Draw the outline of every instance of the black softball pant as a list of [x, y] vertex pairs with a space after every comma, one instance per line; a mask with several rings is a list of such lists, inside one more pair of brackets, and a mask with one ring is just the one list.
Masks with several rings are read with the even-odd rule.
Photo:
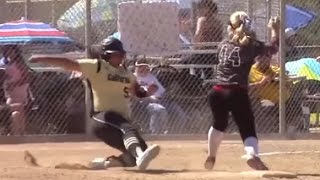
[[228, 125], [229, 112], [231, 112], [234, 120], [239, 130], [241, 137], [243, 141], [249, 137], [257, 137], [255, 127], [254, 116], [252, 111], [251, 106], [250, 100], [248, 94], [248, 90], [237, 85], [215, 85], [211, 91], [208, 98], [211, 109], [214, 117], [213, 126], [216, 129], [224, 133]]
[[104, 113], [102, 117], [93, 116], [94, 121], [93, 130], [95, 136], [104, 142], [108, 145], [120, 151], [124, 154], [129, 155], [132, 162], [132, 166], [135, 165], [135, 148], [139, 145], [144, 152], [147, 148], [147, 144], [143, 139], [138, 132], [127, 119], [117, 112], [110, 111]]

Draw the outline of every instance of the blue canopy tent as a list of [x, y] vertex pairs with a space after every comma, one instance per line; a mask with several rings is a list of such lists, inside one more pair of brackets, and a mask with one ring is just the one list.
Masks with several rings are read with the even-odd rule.
[[297, 31], [309, 25], [316, 17], [316, 13], [312, 12], [312, 11], [300, 8], [290, 5], [286, 5], [286, 28], [291, 28], [295, 31]]

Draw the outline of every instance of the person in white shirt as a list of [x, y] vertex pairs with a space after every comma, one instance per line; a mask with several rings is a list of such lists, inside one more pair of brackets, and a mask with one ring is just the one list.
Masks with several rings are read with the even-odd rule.
[[138, 84], [143, 88], [149, 92], [153, 92], [153, 93], [150, 97], [144, 98], [142, 99], [140, 104], [143, 105], [142, 104], [146, 105], [147, 110], [150, 116], [149, 129], [150, 130], [152, 134], [159, 134], [166, 133], [167, 131], [168, 114], [166, 108], [160, 103], [164, 93], [165, 93], [165, 89], [153, 74], [150, 73], [149, 65], [144, 60], [140, 60], [136, 62], [135, 67], [135, 71], [134, 75], [136, 76]]

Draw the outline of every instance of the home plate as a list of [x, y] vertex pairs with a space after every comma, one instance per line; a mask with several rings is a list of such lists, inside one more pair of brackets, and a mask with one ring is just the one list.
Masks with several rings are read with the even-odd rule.
[[244, 171], [240, 173], [240, 174], [247, 177], [251, 177], [268, 178], [297, 178], [297, 174], [292, 173], [288, 172], [280, 171]]

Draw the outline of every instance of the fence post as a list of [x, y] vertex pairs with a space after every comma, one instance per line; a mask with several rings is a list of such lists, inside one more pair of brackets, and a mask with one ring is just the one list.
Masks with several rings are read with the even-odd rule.
[[30, 12], [31, 4], [31, 0], [25, 0], [24, 7], [24, 16], [26, 19], [30, 19]]
[[[271, 18], [272, 10], [272, 0], [266, 0], [266, 13], [267, 11], [266, 16], [266, 23], [267, 25], [270, 18]], [[266, 40], [270, 40], [271, 36], [270, 32], [268, 31], [267, 30], [266, 36]]]
[[1, 11], [0, 16], [0, 23], [5, 23], [3, 22], [7, 21], [7, 15], [6, 17], [7, 12], [7, 8], [6, 5], [7, 7], [6, 0], [0, 0], [0, 13]]
[[84, 81], [82, 82], [85, 88], [85, 104], [86, 110], [85, 108], [86, 112], [85, 115], [86, 115], [85, 132], [88, 136], [92, 135], [92, 128], [91, 130], [92, 124], [92, 120], [90, 115], [92, 108], [92, 103], [93, 103], [91, 99], [91, 88], [90, 90], [89, 85], [87, 81], [86, 80], [82, 80]]
[[24, 18], [29, 19], [31, 19], [30, 15], [31, 11], [30, 12], [31, 6], [31, 0], [25, 0], [24, 5]]
[[87, 59], [90, 55], [90, 51], [91, 41], [92, 34], [91, 29], [92, 31], [91, 24], [92, 26], [91, 17], [91, 0], [86, 0], [86, 13], [85, 18], [86, 16], [85, 27], [85, 39], [86, 55]]
[[196, 13], [197, 9], [196, 11], [197, 7], [197, 2], [193, 1], [192, 0], [191, 9], [191, 20], [192, 26], [191, 24], [192, 28], [192, 33], [195, 33], [196, 29], [197, 19], [197, 11]]
[[280, 33], [280, 53], [279, 57], [280, 71], [280, 97], [279, 116], [279, 133], [283, 135], [286, 133], [286, 109], [285, 105], [286, 97], [286, 73], [285, 66], [286, 50], [285, 39], [286, 17], [285, 8], [286, 0], [280, 0], [280, 15], [281, 21], [280, 26], [281, 24]]
[[252, 1], [251, 0], [247, 0], [247, 11], [249, 12], [247, 12], [249, 16], [250, 17], [254, 17], [253, 14], [252, 10], [253, 12], [252, 5]]
[[54, 27], [57, 27], [58, 14], [57, 11], [58, 4], [58, 0], [53, 0], [51, 1], [52, 5], [52, 22], [51, 22]]
[[[91, 0], [86, 0], [86, 13], [85, 18], [86, 16], [85, 29], [85, 39], [86, 57], [89, 58], [90, 56], [90, 49], [92, 40], [91, 37], [92, 37], [91, 28], [92, 23], [91, 20]], [[85, 94], [86, 112], [86, 133], [89, 137], [92, 133], [91, 126], [92, 121], [91, 120], [90, 114], [92, 105], [92, 102], [90, 94], [91, 94], [91, 88], [90, 90], [88, 83], [84, 79], [83, 83], [84, 83], [85, 90]]]

